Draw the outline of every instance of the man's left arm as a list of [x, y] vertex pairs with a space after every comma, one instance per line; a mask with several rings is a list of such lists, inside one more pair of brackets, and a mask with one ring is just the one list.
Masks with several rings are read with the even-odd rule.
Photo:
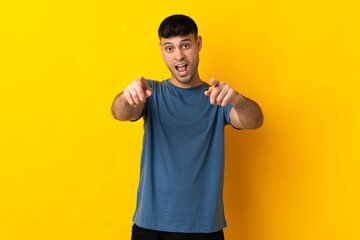
[[228, 104], [232, 104], [233, 107], [230, 111], [230, 119], [231, 123], [235, 128], [242, 129], [255, 129], [261, 127], [263, 123], [263, 115], [260, 106], [254, 101], [250, 99], [243, 96], [239, 93], [230, 87], [229, 85], [222, 81], [218, 81], [212, 78], [210, 81], [211, 86], [208, 90], [204, 92], [205, 95], [210, 97], [210, 103], [214, 105], [220, 105], [224, 107]]

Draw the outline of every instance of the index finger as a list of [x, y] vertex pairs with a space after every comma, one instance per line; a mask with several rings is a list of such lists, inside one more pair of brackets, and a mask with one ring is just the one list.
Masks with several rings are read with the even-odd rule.
[[144, 89], [146, 89], [148, 87], [145, 79], [143, 76], [140, 76], [138, 79], [139, 82], [141, 87]]
[[219, 83], [219, 81], [218, 81], [213, 78], [210, 79], [210, 84], [215, 87], [217, 87], [217, 86]]

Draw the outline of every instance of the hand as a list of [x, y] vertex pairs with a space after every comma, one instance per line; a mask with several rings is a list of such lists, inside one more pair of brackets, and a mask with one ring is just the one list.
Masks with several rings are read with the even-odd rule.
[[229, 85], [222, 81], [218, 81], [212, 78], [211, 78], [210, 82], [211, 86], [208, 90], [204, 92], [205, 95], [210, 97], [210, 103], [213, 105], [220, 105], [224, 107], [228, 104], [236, 105], [234, 104], [236, 104], [240, 101], [241, 95], [234, 90]]
[[148, 87], [148, 86], [144, 77], [140, 76], [138, 80], [134, 80], [131, 84], [126, 87], [123, 93], [124, 93], [125, 99], [132, 107], [135, 107], [140, 104], [145, 102], [147, 97], [151, 96], [152, 94], [152, 89]]

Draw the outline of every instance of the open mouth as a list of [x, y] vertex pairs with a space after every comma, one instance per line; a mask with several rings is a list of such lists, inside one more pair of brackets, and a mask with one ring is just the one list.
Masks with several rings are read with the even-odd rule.
[[188, 64], [183, 64], [179, 65], [175, 66], [175, 67], [179, 73], [180, 76], [184, 76], [186, 73], [188, 68]]

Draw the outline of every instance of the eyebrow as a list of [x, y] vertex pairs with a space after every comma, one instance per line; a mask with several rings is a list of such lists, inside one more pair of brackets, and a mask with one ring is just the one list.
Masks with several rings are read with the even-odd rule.
[[[180, 41], [180, 43], [183, 42], [187, 41], [191, 41], [191, 39], [184, 39]], [[171, 42], [167, 42], [162, 45], [165, 46], [167, 44], [174, 44]]]

